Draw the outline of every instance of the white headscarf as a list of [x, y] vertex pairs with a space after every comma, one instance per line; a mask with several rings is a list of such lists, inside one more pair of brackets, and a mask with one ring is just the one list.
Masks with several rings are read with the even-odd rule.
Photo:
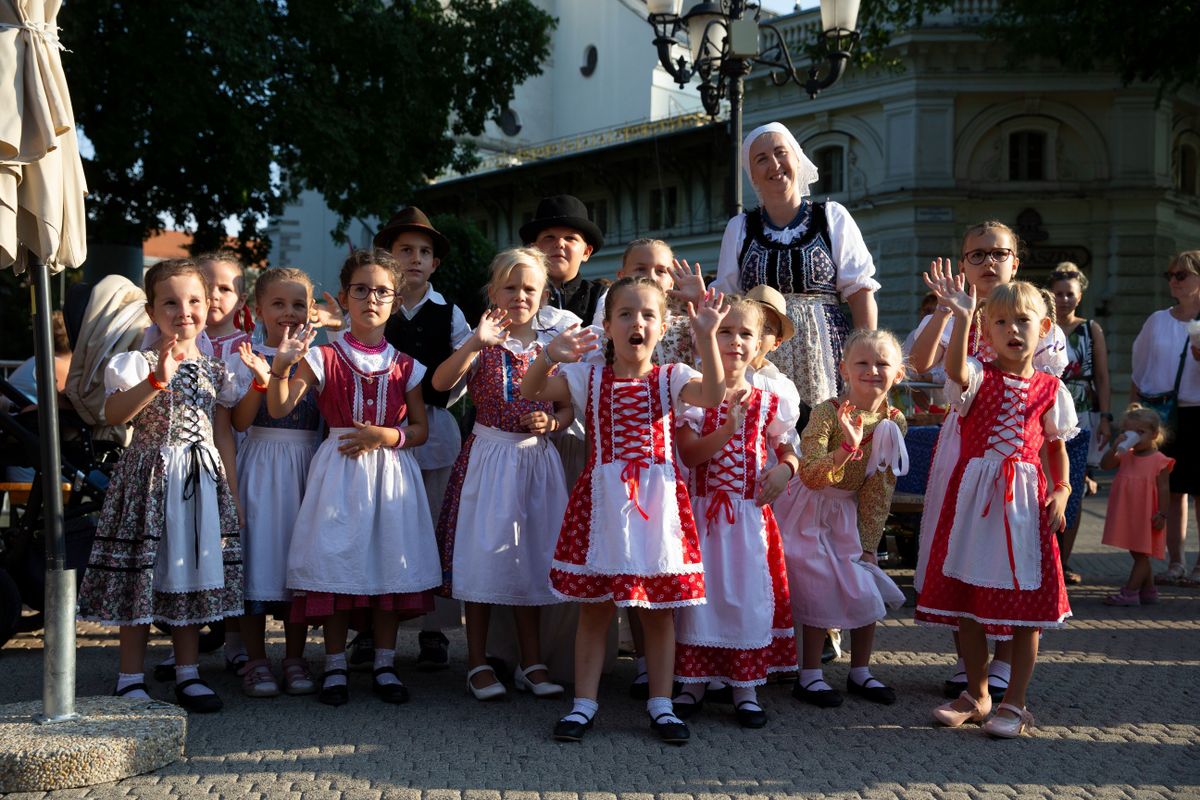
[[[754, 128], [744, 139], [742, 145], [742, 162], [743, 168], [752, 185], [754, 184], [749, 155], [753, 143], [764, 134], [778, 133], [793, 151], [796, 159], [796, 181], [800, 188], [801, 197], [811, 194], [809, 185], [818, 181], [819, 175], [816, 165], [806, 156], [797, 140], [786, 126], [776, 121]], [[756, 195], [759, 191], [755, 186]]]

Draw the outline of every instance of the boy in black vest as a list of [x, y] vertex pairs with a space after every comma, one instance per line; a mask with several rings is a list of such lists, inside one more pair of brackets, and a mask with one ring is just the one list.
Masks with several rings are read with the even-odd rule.
[[[459, 426], [447, 409], [452, 393], [436, 391], [430, 382], [437, 367], [471, 336], [472, 331], [460, 309], [447, 301], [428, 281], [449, 251], [449, 241], [431, 225], [425, 214], [415, 207], [409, 207], [393, 216], [374, 238], [374, 245], [389, 251], [402, 268], [405, 282], [399, 309], [390, 319], [385, 330], [385, 339], [392, 345], [428, 368], [421, 386], [429, 421], [429, 435], [425, 444], [415, 449], [414, 456], [420, 465], [434, 526], [440, 515], [447, 481], [461, 446]], [[438, 670], [448, 665], [448, 641], [441, 629], [461, 625], [460, 601], [436, 597], [434, 611], [422, 618], [417, 665], [421, 670]]]

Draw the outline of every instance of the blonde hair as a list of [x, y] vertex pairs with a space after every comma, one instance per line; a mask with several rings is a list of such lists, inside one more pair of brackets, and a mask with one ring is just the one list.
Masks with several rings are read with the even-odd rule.
[[974, 235], [980, 235], [992, 230], [1000, 230], [1007, 234], [1012, 242], [1012, 249], [1018, 257], [1023, 244], [1013, 229], [1006, 224], [997, 220], [986, 220], [966, 228], [963, 235], [960, 250], [965, 246], [967, 238]]
[[996, 285], [987, 296], [984, 316], [999, 314], [1008, 315], [1022, 308], [1034, 313], [1039, 320], [1054, 319], [1053, 310], [1054, 306], [1053, 299], [1046, 290], [1025, 281], [1014, 281], [1009, 284]]
[[770, 309], [763, 304], [740, 295], [726, 295], [725, 300], [730, 314], [737, 311], [742, 313], [756, 324], [758, 335], [762, 336], [766, 320], [766, 311]]
[[669, 244], [663, 240], [652, 238], [641, 238], [630, 241], [622, 255], [620, 268], [623, 273], [626, 264], [632, 252], [639, 247], [662, 247], [673, 257], [673, 251]]
[[1081, 293], [1087, 290], [1088, 286], [1088, 280], [1077, 265], [1072, 262], [1067, 261], [1058, 263], [1055, 268], [1049, 275], [1046, 281], [1046, 286], [1052, 288], [1055, 283], [1062, 281], [1074, 280], [1078, 283]]
[[1151, 408], [1143, 406], [1138, 403], [1131, 403], [1122, 417], [1122, 423], [1128, 421], [1144, 425], [1154, 432], [1154, 443], [1156, 447], [1161, 446], [1167, 437], [1167, 430], [1158, 412]]
[[303, 284], [307, 290], [311, 302], [314, 292], [314, 287], [308, 275], [300, 269], [292, 267], [276, 267], [264, 270], [259, 275], [254, 286], [254, 296], [256, 302], [260, 302], [263, 294], [270, 285], [279, 282], [290, 281]]
[[[489, 296], [505, 282], [515, 270], [521, 267], [527, 267], [531, 269], [541, 277], [543, 282], [543, 290], [547, 287], [548, 279], [547, 257], [538, 249], [531, 247], [520, 247], [503, 250], [494, 257], [489, 267], [489, 280], [486, 288]], [[538, 311], [542, 304], [539, 298]]]
[[1192, 250], [1188, 251], [1183, 251], [1173, 256], [1167, 269], [1172, 270], [1177, 267], [1182, 268], [1194, 274], [1200, 274], [1200, 250]]
[[891, 331], [884, 329], [855, 329], [847, 336], [842, 349], [842, 362], [845, 363], [847, 356], [852, 349], [860, 345], [868, 345], [876, 347], [882, 344], [893, 348], [900, 359], [900, 366], [905, 369], [907, 368], [902, 346], [898, 338]]

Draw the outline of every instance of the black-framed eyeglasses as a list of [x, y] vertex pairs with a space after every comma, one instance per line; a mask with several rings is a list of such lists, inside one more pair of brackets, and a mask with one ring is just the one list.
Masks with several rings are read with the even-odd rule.
[[992, 250], [977, 249], [964, 254], [964, 259], [969, 263], [973, 265], [981, 265], [989, 258], [995, 263], [1003, 263], [1009, 260], [1015, 254], [1011, 249], [1003, 248], [990, 249]]
[[384, 286], [374, 287], [359, 283], [353, 283], [348, 286], [348, 295], [355, 300], [366, 300], [372, 293], [381, 302], [389, 302], [395, 297], [396, 293], [394, 289]]
[[1181, 282], [1185, 280], [1196, 273], [1180, 270], [1182, 271], [1167, 271], [1163, 273], [1165, 279], [1169, 281], [1175, 280], [1173, 281]]

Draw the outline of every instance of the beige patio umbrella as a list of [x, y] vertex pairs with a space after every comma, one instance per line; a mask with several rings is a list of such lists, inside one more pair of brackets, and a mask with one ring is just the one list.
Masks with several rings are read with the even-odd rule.
[[62, 474], [50, 323], [49, 275], [64, 268], [80, 266], [86, 257], [84, 198], [86, 188], [74, 127], [74, 120], [63, 70], [56, 22], [61, 0], [0, 0], [0, 267], [31, 272], [36, 315], [34, 330], [40, 437], [40, 473], [42, 477], [47, 558], [43, 700], [43, 721], [58, 721], [74, 717], [75, 661], [75, 571], [66, 570], [62, 498], [58, 485]]

